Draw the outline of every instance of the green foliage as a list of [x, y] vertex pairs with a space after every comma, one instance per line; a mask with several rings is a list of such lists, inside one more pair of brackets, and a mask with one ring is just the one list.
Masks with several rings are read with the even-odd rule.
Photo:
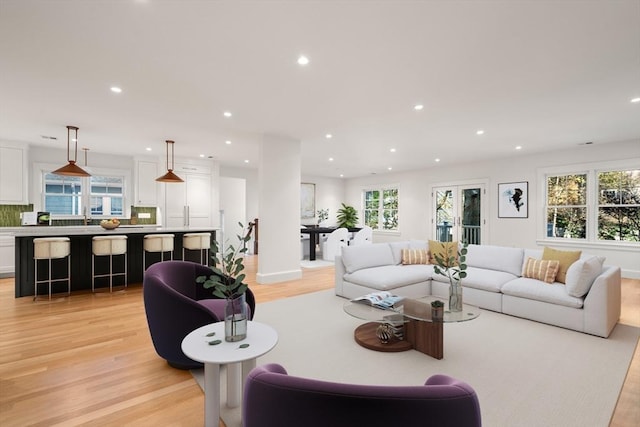
[[467, 248], [468, 244], [464, 243], [462, 248], [457, 252], [452, 245], [447, 245], [441, 243], [444, 255], [444, 256], [438, 253], [433, 254], [436, 263], [434, 266], [434, 273], [447, 277], [452, 285], [456, 282], [461, 282], [467, 275], [466, 271], [467, 267], [466, 260]]
[[338, 227], [343, 228], [352, 228], [356, 226], [358, 222], [358, 214], [355, 208], [351, 206], [348, 206], [343, 203], [342, 202], [342, 206], [337, 212]]
[[[213, 295], [219, 298], [231, 299], [244, 294], [249, 285], [242, 283], [246, 276], [242, 271], [244, 271], [243, 256], [247, 251], [246, 244], [250, 239], [250, 235], [248, 232], [246, 236], [237, 235], [238, 245], [236, 246], [230, 244], [219, 246], [216, 240], [213, 241], [210, 249], [213, 274], [208, 277], [204, 276], [200, 276], [196, 278], [196, 282], [203, 285], [204, 289], [212, 289]], [[242, 231], [244, 227], [242, 223], [238, 223]]]
[[434, 308], [444, 307], [444, 302], [439, 300], [436, 300], [431, 302], [431, 306]]

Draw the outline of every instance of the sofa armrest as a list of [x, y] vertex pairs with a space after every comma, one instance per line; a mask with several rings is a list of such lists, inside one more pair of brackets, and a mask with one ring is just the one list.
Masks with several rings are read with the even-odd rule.
[[607, 338], [620, 318], [621, 306], [621, 269], [617, 266], [604, 266], [602, 273], [596, 278], [584, 300], [584, 332]]
[[335, 258], [335, 294], [338, 296], [344, 296], [343, 285], [343, 278], [346, 273], [346, 269], [342, 260], [342, 256], [338, 255]]

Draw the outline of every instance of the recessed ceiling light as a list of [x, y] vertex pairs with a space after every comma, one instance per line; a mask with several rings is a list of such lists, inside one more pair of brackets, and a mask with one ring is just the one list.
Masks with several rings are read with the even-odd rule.
[[152, 148], [150, 147], [146, 147], [146, 151], [152, 151]]
[[309, 60], [306, 56], [302, 55], [298, 57], [297, 62], [300, 65], [304, 66], [309, 64]]
[[229, 145], [233, 143], [231, 142], [233, 141], [227, 140], [226, 139], [225, 144]]
[[388, 170], [391, 171], [392, 169], [392, 167], [388, 167]]
[[390, 152], [395, 153], [396, 152], [396, 148], [392, 148], [391, 147]]
[[344, 177], [344, 174], [340, 174], [339, 177], [342, 177], [340, 178]]
[[482, 135], [486, 132], [483, 130], [477, 130], [476, 133], [478, 135]]
[[331, 157], [327, 160], [331, 162], [334, 161], [334, 158]]
[[425, 107], [421, 104], [418, 104], [414, 106], [414, 110], [415, 110], [419, 111], [423, 109]]
[[324, 136], [328, 139], [331, 139], [332, 138], [332, 134], [329, 133]]
[[640, 103], [640, 97], [637, 97], [632, 99], [631, 98], [630, 102], [635, 103]]
[[515, 149], [517, 150], [521, 150], [522, 148], [522, 146], [516, 146]]
[[232, 117], [232, 113], [228, 111], [226, 111], [223, 113], [224, 117], [228, 117], [226, 118]]
[[244, 163], [249, 163], [249, 161], [250, 160], [246, 159], [245, 158]]
[[436, 158], [435, 161], [436, 162], [440, 162], [440, 158]]
[[200, 158], [204, 158], [206, 156], [204, 154], [200, 154], [199, 156]]
[[111, 91], [115, 93], [121, 93], [122, 91], [123, 90], [119, 87], [114, 86], [110, 88]]

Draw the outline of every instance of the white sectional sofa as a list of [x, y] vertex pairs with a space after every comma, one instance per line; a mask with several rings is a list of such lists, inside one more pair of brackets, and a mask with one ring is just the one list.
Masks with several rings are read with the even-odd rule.
[[[603, 265], [604, 259], [583, 253], [579, 261], [572, 264], [567, 273], [567, 284], [555, 282], [550, 284], [532, 278], [522, 277], [523, 265], [529, 257], [541, 259], [543, 250], [528, 249], [483, 245], [469, 245], [466, 261], [468, 266], [466, 278], [462, 280], [464, 302], [494, 311], [554, 325], [607, 338], [619, 319], [621, 303], [621, 270], [618, 266]], [[388, 290], [400, 296], [417, 296], [432, 295], [448, 299], [449, 279], [434, 273], [432, 264], [403, 265], [401, 257], [402, 249], [419, 249], [428, 250], [428, 241], [406, 241], [404, 242], [381, 243], [343, 248], [341, 256], [336, 257], [335, 268], [335, 294], [349, 299], [380, 290]]]

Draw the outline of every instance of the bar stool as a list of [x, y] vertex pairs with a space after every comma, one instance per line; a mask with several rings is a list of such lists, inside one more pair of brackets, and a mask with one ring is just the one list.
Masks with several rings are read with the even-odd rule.
[[[183, 242], [182, 259], [185, 260], [185, 250], [198, 250], [200, 254], [200, 264], [209, 266], [208, 260], [210, 247], [211, 243], [211, 233], [187, 233], [183, 235]], [[205, 255], [204, 261], [207, 262], [203, 262], [203, 255]]]
[[[113, 293], [113, 276], [124, 276], [124, 287], [127, 288], [127, 236], [123, 235], [114, 235], [112, 236], [94, 236], [92, 240], [92, 292], [95, 292], [95, 286], [96, 278], [109, 277], [109, 291]], [[109, 256], [109, 273], [103, 274], [95, 274], [95, 267], [96, 257]], [[124, 272], [114, 273], [113, 268], [113, 256], [124, 255]]]
[[145, 256], [147, 252], [156, 253], [160, 252], [161, 261], [164, 261], [164, 252], [170, 252], [170, 259], [173, 260], [174, 240], [174, 234], [152, 234], [150, 235], [145, 235], [143, 241], [143, 269], [145, 272], [147, 268]]
[[[49, 300], [51, 300], [52, 290], [52, 282], [67, 281], [68, 295], [70, 295], [71, 284], [70, 281], [70, 239], [67, 237], [52, 237], [48, 238], [33, 238], [34, 250], [35, 278], [34, 302], [38, 296], [38, 286], [43, 283], [48, 283], [48, 290]], [[67, 268], [66, 277], [57, 278], [53, 279], [52, 264], [52, 259], [62, 259], [67, 257]], [[48, 275], [47, 279], [39, 280], [38, 271], [38, 264], [40, 260], [48, 260]]]

